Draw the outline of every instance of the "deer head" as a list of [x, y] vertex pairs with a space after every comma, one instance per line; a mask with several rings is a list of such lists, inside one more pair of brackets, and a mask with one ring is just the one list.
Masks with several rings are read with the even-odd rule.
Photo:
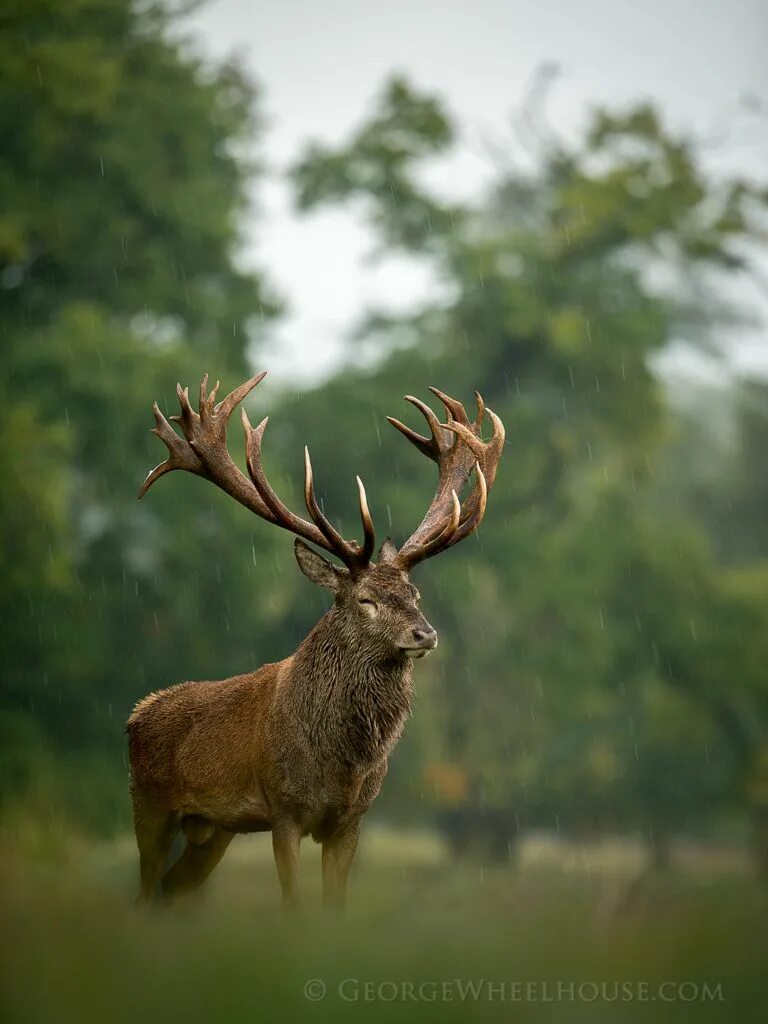
[[[344, 539], [322, 512], [315, 495], [312, 465], [307, 447], [304, 451], [305, 470], [304, 495], [310, 521], [295, 514], [280, 500], [263, 472], [261, 452], [268, 416], [253, 429], [244, 410], [240, 413], [245, 434], [247, 478], [231, 459], [226, 444], [227, 424], [235, 408], [267, 375], [262, 371], [234, 390], [217, 404], [218, 382], [209, 395], [207, 373], [201, 382], [198, 413], [192, 409], [187, 390], [176, 385], [182, 413], [170, 418], [181, 425], [183, 437], [176, 433], [154, 402], [155, 432], [169, 450], [168, 458], [148, 474], [138, 494], [141, 499], [156, 480], [171, 470], [182, 469], [210, 480], [261, 518], [296, 535], [295, 554], [301, 571], [313, 582], [334, 592], [340, 626], [357, 642], [376, 648], [381, 654], [420, 657], [437, 645], [437, 634], [418, 609], [419, 595], [408, 576], [415, 565], [460, 542], [477, 529], [485, 513], [488, 492], [493, 484], [504, 441], [504, 425], [476, 393], [478, 413], [471, 423], [462, 404], [434, 388], [429, 388], [447, 410], [446, 423], [441, 423], [431, 408], [415, 397], [405, 397], [425, 415], [430, 436], [422, 436], [391, 416], [387, 419], [423, 454], [438, 464], [438, 488], [420, 525], [399, 549], [387, 538], [374, 561], [375, 533], [362, 480], [357, 479], [364, 542]], [[463, 507], [458, 497], [473, 471], [476, 481]], [[337, 566], [307, 545], [306, 541], [337, 557], [343, 565]], [[486, 442], [481, 439], [481, 425], [487, 415], [493, 432]]]

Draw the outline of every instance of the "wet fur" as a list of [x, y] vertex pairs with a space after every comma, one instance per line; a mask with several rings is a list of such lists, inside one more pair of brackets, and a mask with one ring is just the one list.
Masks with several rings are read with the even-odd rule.
[[[302, 569], [316, 581], [336, 588], [336, 601], [289, 659], [219, 682], [187, 682], [153, 693], [138, 703], [127, 724], [136, 833], [142, 860], [142, 896], [150, 899], [159, 878], [158, 858], [181, 827], [188, 840], [187, 861], [167, 874], [162, 885], [169, 893], [194, 888], [205, 876], [209, 861], [217, 862], [234, 833], [272, 830], [288, 834], [293, 845], [306, 834], [332, 848], [335, 842], [356, 841], [358, 822], [378, 793], [387, 769], [387, 758], [403, 730], [411, 709], [412, 661], [398, 646], [405, 632], [421, 626], [432, 629], [415, 606], [414, 589], [403, 572], [387, 564], [373, 565], [354, 580], [312, 551], [313, 560]], [[373, 621], [360, 610], [359, 594], [375, 596], [379, 612]], [[323, 572], [322, 581], [311, 574]]]

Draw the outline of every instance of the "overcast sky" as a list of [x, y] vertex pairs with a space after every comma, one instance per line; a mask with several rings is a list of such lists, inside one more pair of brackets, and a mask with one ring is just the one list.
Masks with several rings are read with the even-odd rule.
[[[333, 211], [297, 218], [281, 174], [311, 138], [337, 144], [369, 112], [386, 76], [403, 71], [419, 87], [441, 95], [464, 131], [460, 152], [439, 178], [440, 187], [465, 195], [479, 191], [492, 173], [486, 140], [510, 139], [510, 115], [542, 63], [553, 62], [562, 69], [548, 106], [551, 123], [567, 136], [576, 132], [591, 104], [620, 104], [646, 97], [658, 102], [671, 126], [719, 138], [728, 124], [730, 136], [709, 155], [713, 168], [765, 177], [768, 170], [768, 0], [633, 0], [538, 0], [533, 4], [506, 0], [452, 0], [373, 3], [362, 0], [212, 0], [188, 20], [204, 51], [216, 57], [237, 53], [263, 88], [262, 107], [267, 123], [259, 153], [271, 165], [268, 180], [259, 186], [260, 215], [246, 229], [249, 251], [289, 303], [289, 315], [276, 327], [264, 362], [279, 373], [310, 380], [330, 371], [342, 356], [344, 338], [367, 305], [386, 303], [402, 310], [422, 299], [433, 285], [424, 269], [400, 258], [374, 268], [366, 259], [373, 237], [350, 212]], [[760, 330], [739, 341], [734, 359], [739, 365], [768, 368], [768, 343]], [[740, 103], [746, 96], [763, 102], [763, 115], [747, 114]], [[761, 300], [754, 287], [744, 284], [745, 300]]]

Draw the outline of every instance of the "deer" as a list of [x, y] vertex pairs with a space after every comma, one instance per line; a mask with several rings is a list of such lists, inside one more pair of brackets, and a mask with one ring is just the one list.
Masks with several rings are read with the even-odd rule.
[[[332, 592], [333, 603], [291, 656], [221, 681], [187, 681], [151, 693], [137, 704], [127, 722], [131, 795], [140, 872], [139, 903], [171, 900], [196, 890], [219, 864], [235, 834], [269, 831], [284, 907], [300, 909], [299, 854], [301, 842], [307, 835], [322, 846], [323, 903], [332, 909], [344, 907], [349, 872], [358, 844], [360, 822], [381, 789], [391, 753], [411, 712], [413, 663], [437, 648], [438, 635], [419, 607], [420, 594], [409, 578], [412, 568], [468, 538], [482, 522], [504, 442], [504, 425], [476, 393], [477, 417], [471, 422], [462, 403], [431, 387], [448, 414], [442, 424], [431, 407], [412, 395], [405, 398], [424, 415], [430, 433], [425, 437], [391, 416], [386, 419], [438, 468], [438, 488], [420, 524], [400, 548], [388, 537], [375, 555], [375, 532], [363, 482], [356, 477], [364, 541], [346, 540], [325, 515], [316, 496], [309, 450], [304, 448], [304, 496], [309, 520], [288, 509], [270, 484], [262, 467], [262, 447], [268, 416], [254, 428], [241, 408], [248, 476], [234, 463], [227, 449], [227, 425], [234, 410], [265, 377], [266, 370], [250, 378], [217, 403], [218, 381], [208, 395], [208, 374], [201, 380], [198, 412], [191, 407], [189, 389], [176, 385], [181, 412], [168, 418], [182, 428], [179, 435], [154, 402], [155, 433], [169, 450], [167, 459], [149, 472], [139, 491], [140, 500], [160, 477], [179, 469], [207, 479], [261, 519], [295, 535], [295, 557], [301, 571], [313, 583]], [[181, 833], [186, 841], [178, 859], [167, 868], [173, 842]], [[462, 505], [458, 496], [474, 473], [473, 488]], [[486, 418], [491, 423], [491, 438], [483, 441], [480, 428]]]

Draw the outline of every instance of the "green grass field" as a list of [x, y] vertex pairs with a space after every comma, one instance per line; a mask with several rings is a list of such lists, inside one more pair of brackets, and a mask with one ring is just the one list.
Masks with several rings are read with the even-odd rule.
[[369, 824], [352, 881], [349, 911], [344, 919], [326, 917], [320, 910], [319, 851], [308, 841], [302, 850], [307, 910], [299, 920], [282, 917], [268, 837], [238, 838], [199, 900], [163, 911], [143, 911], [132, 906], [136, 864], [130, 839], [95, 846], [64, 839], [54, 846], [7, 835], [3, 844], [3, 1019], [7, 1022], [122, 1022], [145, 1021], [231, 1022], [351, 1019], [549, 1021], [763, 1021], [768, 1003], [768, 898], [738, 854], [687, 850], [674, 869], [634, 889], [629, 886], [640, 866], [638, 851], [627, 844], [580, 847], [540, 840], [526, 842], [515, 865], [452, 864], [435, 837], [388, 833]]

